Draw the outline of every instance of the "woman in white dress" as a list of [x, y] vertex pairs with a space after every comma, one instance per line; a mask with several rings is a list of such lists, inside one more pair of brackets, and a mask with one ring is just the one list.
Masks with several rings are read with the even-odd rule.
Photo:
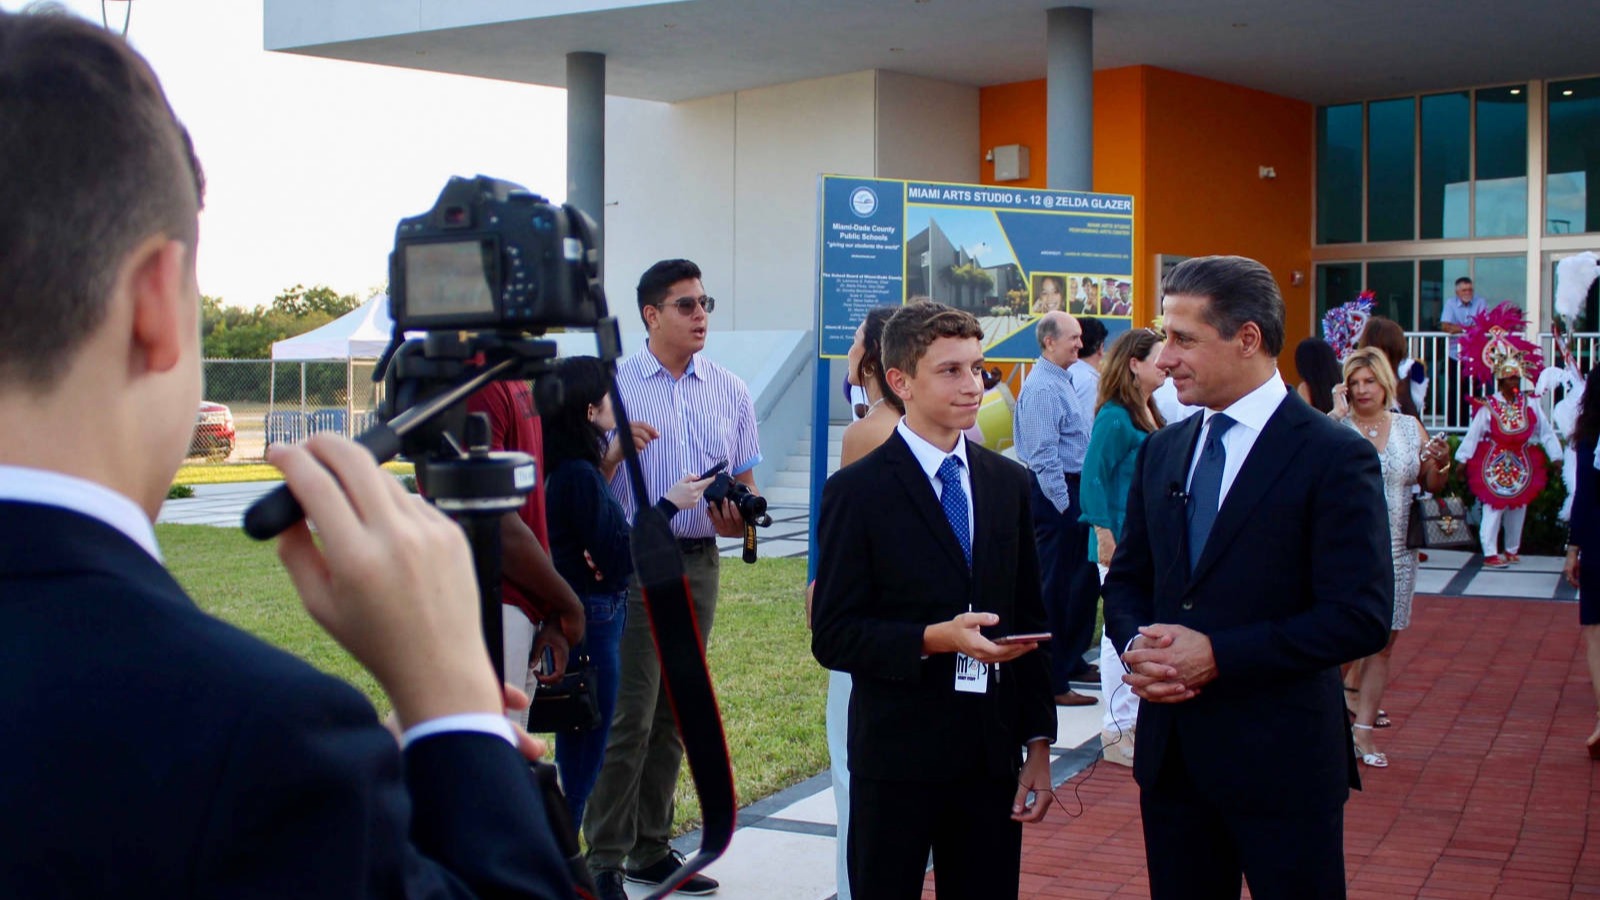
[[1384, 650], [1359, 662], [1361, 675], [1354, 727], [1354, 740], [1357, 753], [1368, 767], [1387, 767], [1387, 756], [1377, 749], [1373, 731], [1389, 670], [1389, 661], [1398, 632], [1409, 626], [1417, 565], [1416, 552], [1406, 547], [1413, 484], [1421, 484], [1425, 491], [1436, 492], [1443, 488], [1451, 463], [1447, 444], [1442, 436], [1430, 439], [1418, 418], [1391, 410], [1397, 391], [1396, 378], [1384, 353], [1370, 347], [1356, 350], [1343, 364], [1344, 383], [1335, 388], [1344, 402], [1335, 405], [1345, 413], [1341, 419], [1362, 434], [1377, 450], [1382, 467], [1395, 575], [1393, 620], [1389, 641]]

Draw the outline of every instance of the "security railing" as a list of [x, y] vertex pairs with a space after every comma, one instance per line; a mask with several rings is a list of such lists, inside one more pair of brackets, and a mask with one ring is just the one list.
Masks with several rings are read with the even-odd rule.
[[[1467, 379], [1460, 373], [1459, 364], [1448, 354], [1457, 342], [1456, 336], [1440, 332], [1413, 332], [1407, 334], [1409, 355], [1429, 374], [1426, 395], [1421, 411], [1423, 422], [1430, 432], [1464, 433], [1469, 425], [1473, 411], [1470, 398], [1487, 398], [1495, 387]], [[1568, 349], [1580, 372], [1588, 372], [1600, 359], [1600, 333], [1580, 333], [1569, 336]], [[1553, 364], [1557, 359], [1553, 336], [1547, 332], [1538, 336], [1545, 364]], [[1540, 402], [1547, 414], [1551, 398], [1541, 397]]]

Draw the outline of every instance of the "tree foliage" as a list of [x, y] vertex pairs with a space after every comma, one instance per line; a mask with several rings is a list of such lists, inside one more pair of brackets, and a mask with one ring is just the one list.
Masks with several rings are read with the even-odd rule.
[[358, 307], [361, 302], [355, 294], [342, 295], [323, 284], [308, 288], [298, 284], [275, 296], [270, 305], [260, 305], [250, 309], [226, 306], [220, 297], [202, 296], [202, 333], [204, 356], [210, 359], [269, 359], [271, 346], [275, 342], [317, 328]]
[[994, 277], [982, 267], [974, 263], [952, 265], [949, 269], [949, 279], [958, 284], [970, 287], [981, 293], [986, 294], [993, 291], [995, 284]]

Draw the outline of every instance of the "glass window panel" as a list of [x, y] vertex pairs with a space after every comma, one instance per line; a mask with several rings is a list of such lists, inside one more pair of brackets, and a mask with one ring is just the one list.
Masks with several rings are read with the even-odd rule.
[[1474, 215], [1474, 233], [1479, 236], [1517, 236], [1526, 233], [1527, 147], [1527, 107], [1524, 87], [1518, 86], [1476, 91], [1476, 157]]
[[1443, 304], [1454, 297], [1454, 281], [1460, 277], [1470, 277], [1470, 260], [1462, 258], [1419, 260], [1418, 294], [1419, 300], [1419, 331], [1440, 331], [1440, 321]]
[[1362, 241], [1362, 104], [1355, 104], [1319, 108], [1317, 115], [1317, 242], [1323, 244]]
[[1581, 80], [1550, 83], [1548, 90], [1548, 164], [1546, 180], [1546, 229], [1551, 234], [1577, 233], [1600, 230], [1600, 191], [1587, 191], [1587, 182], [1600, 178], [1600, 77]]
[[1411, 260], [1376, 262], [1367, 264], [1366, 287], [1374, 292], [1373, 314], [1385, 317], [1400, 323], [1405, 330], [1410, 331], [1415, 328], [1413, 264]]
[[1415, 161], [1415, 99], [1407, 98], [1372, 102], [1368, 106], [1368, 166], [1367, 241], [1409, 240], [1414, 238]]
[[1334, 264], [1319, 264], [1316, 268], [1317, 275], [1316, 296], [1316, 320], [1313, 324], [1313, 330], [1316, 336], [1322, 337], [1322, 318], [1328, 309], [1355, 299], [1361, 289], [1362, 267], [1361, 263], [1338, 263]]
[[1420, 238], [1460, 238], [1469, 236], [1470, 118], [1469, 95], [1465, 92], [1423, 96], [1420, 101], [1421, 141]]
[[1492, 308], [1503, 302], [1509, 301], [1519, 308], [1526, 309], [1526, 285], [1527, 261], [1524, 256], [1503, 257], [1475, 257], [1472, 275], [1476, 294], [1484, 299], [1488, 308]]

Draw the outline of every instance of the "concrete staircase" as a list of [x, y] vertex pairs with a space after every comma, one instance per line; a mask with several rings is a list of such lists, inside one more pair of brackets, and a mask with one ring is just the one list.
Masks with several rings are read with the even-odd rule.
[[[809, 429], [788, 450], [777, 473], [770, 483], [759, 485], [771, 506], [808, 507], [810, 502], [811, 435]], [[831, 423], [828, 432], [828, 451], [829, 461], [827, 470], [830, 474], [838, 469], [842, 445], [842, 435], [846, 426], [842, 423]]]

